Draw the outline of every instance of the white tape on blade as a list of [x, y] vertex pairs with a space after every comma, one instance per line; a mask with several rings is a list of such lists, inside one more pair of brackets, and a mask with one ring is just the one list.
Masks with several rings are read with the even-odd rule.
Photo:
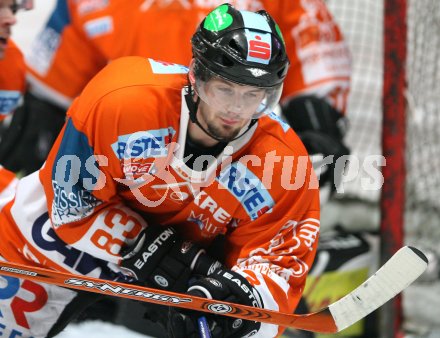
[[408, 247], [403, 247], [371, 277], [352, 292], [328, 307], [335, 321], [338, 331], [340, 331], [352, 325], [381, 306], [402, 291], [421, 275], [427, 267], [427, 263], [412, 250]]

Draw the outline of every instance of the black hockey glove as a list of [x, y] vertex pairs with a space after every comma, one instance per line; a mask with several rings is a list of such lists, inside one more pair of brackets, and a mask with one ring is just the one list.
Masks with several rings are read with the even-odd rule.
[[[321, 161], [314, 161], [314, 166], [317, 171], [321, 188], [328, 186], [333, 193], [343, 173], [343, 167], [337, 172], [334, 170], [338, 167], [335, 166], [337, 160], [344, 155], [349, 155], [350, 151], [343, 142], [343, 138], [346, 130], [346, 119], [342, 114], [328, 103], [325, 99], [321, 99], [315, 96], [302, 96], [288, 101], [282, 108], [284, 118], [301, 139], [310, 155], [321, 155], [327, 165], [321, 165]], [[333, 155], [333, 158], [326, 158]]]
[[0, 149], [0, 162], [6, 169], [26, 175], [40, 169], [65, 122], [65, 109], [60, 108], [53, 104], [42, 99], [38, 98], [29, 92], [24, 95], [24, 105], [18, 108], [14, 114], [11, 123], [1, 136]]
[[173, 227], [149, 226], [138, 237], [136, 243], [132, 246], [124, 250], [122, 254], [123, 258], [121, 266], [127, 270], [140, 282], [147, 286], [175, 292], [183, 292], [187, 290], [188, 286], [188, 281], [192, 274], [208, 275], [221, 266], [219, 262], [206, 255], [205, 251], [192, 242], [182, 240]]
[[[228, 338], [249, 337], [255, 334], [260, 330], [261, 322], [249, 321], [225, 316], [208, 314], [202, 312], [183, 310], [178, 310], [170, 306], [168, 320], [168, 336], [172, 338], [195, 338], [200, 336], [199, 334], [197, 321], [202, 316], [206, 317], [211, 336], [213, 338]], [[262, 300], [257, 290], [243, 277], [237, 273], [227, 269], [220, 269], [210, 276], [192, 281], [187, 293], [196, 296], [236, 303], [262, 308], [263, 304]]]

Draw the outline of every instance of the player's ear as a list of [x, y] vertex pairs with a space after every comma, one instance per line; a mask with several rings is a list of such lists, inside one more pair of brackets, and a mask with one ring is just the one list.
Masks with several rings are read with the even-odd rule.
[[188, 76], [188, 78], [192, 87], [194, 88], [195, 84], [195, 77], [194, 70], [195, 60], [193, 57], [190, 62]]

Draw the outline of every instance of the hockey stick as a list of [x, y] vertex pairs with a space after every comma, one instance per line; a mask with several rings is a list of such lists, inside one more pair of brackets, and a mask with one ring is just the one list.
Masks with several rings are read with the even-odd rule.
[[395, 254], [372, 276], [352, 292], [320, 311], [313, 313], [301, 315], [285, 313], [192, 296], [185, 294], [162, 291], [161, 290], [89, 277], [7, 262], [0, 262], [0, 274], [47, 283], [69, 288], [160, 304], [250, 320], [271, 323], [277, 325], [320, 333], [336, 333], [350, 326], [381, 306], [408, 286], [424, 272], [427, 266], [427, 259], [423, 253], [413, 247], [405, 246]]

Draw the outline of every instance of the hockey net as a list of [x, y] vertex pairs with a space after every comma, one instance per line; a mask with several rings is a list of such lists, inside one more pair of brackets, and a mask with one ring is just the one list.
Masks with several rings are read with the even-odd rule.
[[[352, 86], [347, 109], [350, 125], [346, 140], [353, 154], [357, 156], [361, 162], [370, 155], [382, 154], [382, 140], [396, 135], [387, 135], [393, 128], [383, 128], [384, 134], [382, 139], [382, 123], [387, 114], [383, 104], [384, 86], [391, 76], [386, 67], [396, 61], [384, 49], [388, 40], [392, 37], [385, 27], [395, 24], [404, 25], [406, 30], [406, 38], [398, 41], [405, 50], [402, 71], [406, 72], [403, 83], [403, 125], [395, 125], [400, 131], [405, 132], [401, 146], [391, 149], [392, 156], [404, 150], [403, 163], [392, 163], [394, 156], [386, 157], [386, 167], [396, 165], [402, 169], [404, 179], [400, 183], [400, 188], [405, 187], [402, 199], [401, 216], [391, 214], [381, 201], [381, 190], [367, 190], [362, 188], [362, 180], [371, 179], [364, 171], [356, 179], [346, 185], [345, 194], [382, 207], [380, 211], [383, 217], [398, 226], [402, 220], [401, 230], [389, 232], [380, 239], [386, 246], [395, 247], [400, 242], [418, 247], [427, 252], [432, 253], [431, 280], [423, 286], [417, 285], [404, 294], [402, 327], [412, 328], [414, 319], [427, 333], [434, 326], [440, 326], [438, 322], [439, 310], [426, 311], [426, 306], [439, 308], [440, 300], [432, 300], [436, 295], [440, 295], [440, 283], [438, 279], [437, 262], [440, 255], [440, 41], [440, 0], [391, 0], [400, 7], [398, 15], [390, 18], [386, 11], [384, 0], [371, 1], [365, 0], [326, 0], [327, 5], [341, 28], [351, 50], [353, 67]], [[390, 91], [400, 91], [398, 84], [394, 87], [391, 80]], [[399, 190], [399, 181], [396, 177], [394, 189]]]

